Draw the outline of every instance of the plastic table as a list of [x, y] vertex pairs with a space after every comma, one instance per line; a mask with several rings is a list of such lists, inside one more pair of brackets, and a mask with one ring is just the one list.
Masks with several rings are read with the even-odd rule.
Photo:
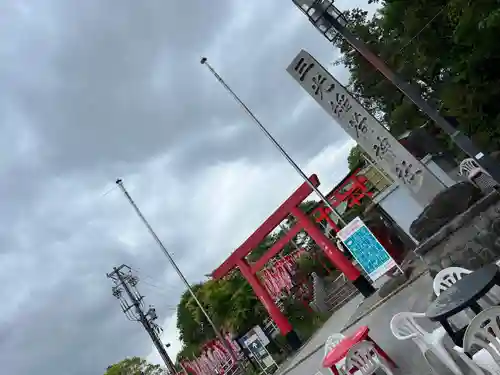
[[455, 344], [461, 347], [463, 343], [464, 328], [455, 333], [447, 319], [452, 316], [464, 310], [469, 308], [477, 314], [483, 311], [477, 301], [485, 295], [495, 284], [500, 286], [500, 277], [497, 264], [489, 264], [465, 276], [440, 294], [432, 304], [427, 308], [426, 315], [430, 320], [439, 322], [450, 336]]
[[337, 370], [336, 364], [346, 357], [347, 354], [351, 347], [360, 342], [365, 340], [373, 343], [375, 348], [379, 354], [391, 363], [394, 367], [398, 367], [395, 363], [376, 343], [369, 335], [369, 327], [365, 326], [361, 326], [354, 334], [345, 338], [338, 343], [325, 357], [322, 364], [326, 368], [330, 368], [334, 375], [339, 375], [338, 368]]

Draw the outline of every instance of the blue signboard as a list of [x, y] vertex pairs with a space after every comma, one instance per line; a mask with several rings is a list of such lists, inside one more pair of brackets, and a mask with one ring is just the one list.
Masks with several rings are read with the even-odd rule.
[[339, 231], [337, 235], [369, 277], [374, 281], [384, 274], [393, 267], [397, 266], [395, 261], [359, 217], [352, 221]]

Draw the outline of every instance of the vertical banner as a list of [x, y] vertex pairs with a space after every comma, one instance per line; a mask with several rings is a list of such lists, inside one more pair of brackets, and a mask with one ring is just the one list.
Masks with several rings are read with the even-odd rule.
[[383, 169], [401, 186], [407, 188], [410, 192], [421, 205], [427, 206], [437, 193], [444, 189], [444, 185], [418, 160], [399, 143], [382, 124], [377, 121], [331, 74], [308, 53], [302, 50], [286, 70], [323, 108], [371, 157]]
[[397, 265], [394, 260], [369, 229], [358, 216], [338, 232], [337, 236], [351, 253], [358, 263], [372, 280], [376, 280]]

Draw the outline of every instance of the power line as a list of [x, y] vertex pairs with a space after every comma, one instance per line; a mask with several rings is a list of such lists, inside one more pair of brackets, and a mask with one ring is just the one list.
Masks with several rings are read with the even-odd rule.
[[158, 290], [165, 293], [168, 293], [167, 289], [157, 285], [151, 283], [147, 281], [143, 280], [142, 283]]
[[[423, 31], [427, 29], [430, 25], [444, 10], [448, 5], [448, 3], [441, 7], [441, 8], [426, 24], [403, 45], [392, 57], [396, 56], [402, 53], [409, 45], [413, 43], [413, 42]], [[371, 77], [378, 73], [381, 73], [376, 70], [374, 70]], [[353, 82], [346, 87], [349, 87], [349, 85], [351, 90], [352, 88]], [[388, 59], [384, 61], [387, 65], [389, 59]]]
[[[167, 289], [166, 286], [161, 286], [144, 280], [144, 278], [150, 279], [154, 282], [161, 284], [158, 280], [152, 277], [147, 275], [137, 267], [132, 267], [128, 266], [130, 270], [141, 274], [141, 284], [146, 285], [157, 290], [155, 291], [158, 292], [163, 295], [170, 297], [172, 296], [172, 292]], [[162, 308], [166, 309], [168, 311], [173, 311], [177, 309], [177, 305], [168, 305]], [[171, 287], [171, 289], [176, 289], [173, 287]]]
[[[158, 284], [162, 284], [162, 282], [158, 279], [151, 276], [145, 273], [144, 272], [141, 268], [137, 267], [130, 267], [130, 269], [138, 273], [141, 273], [142, 276], [140, 277], [150, 279], [153, 283]], [[161, 286], [150, 283], [150, 286], [156, 287], [162, 289], [167, 290], [166, 286]], [[172, 286], [171, 287], [172, 289], [176, 289], [176, 287]], [[142, 282], [146, 284], [148, 284], [143, 280]]]
[[[83, 234], [85, 231], [89, 229], [91, 225], [95, 224], [95, 219], [91, 219], [91, 220], [85, 222], [79, 225], [78, 224], [73, 226], [73, 228], [79, 228], [76, 230], [72, 230], [70, 233], [70, 238], [74, 236]], [[116, 190], [118, 188], [116, 185], [106, 190], [101, 194], [97, 194], [93, 202], [94, 202], [93, 206], [98, 206], [98, 205], [94, 203], [100, 202], [100, 200], [108, 195], [112, 192]]]
[[399, 54], [409, 45], [429, 26], [444, 10], [448, 5], [448, 3], [441, 7], [441, 8], [434, 16], [431, 20], [430, 20], [421, 28], [419, 32], [417, 32], [401, 49], [396, 53]]
[[[172, 286], [168, 288], [165, 285], [161, 286], [156, 284], [162, 284], [158, 280], [151, 277], [152, 276], [144, 275], [140, 270], [136, 268], [130, 267], [131, 270], [135, 272], [140, 273], [143, 275], [141, 276], [151, 280], [156, 283], [152, 283], [143, 279], [142, 278], [141, 283], [151, 288], [155, 289], [155, 292], [168, 297], [172, 297], [173, 292], [172, 291], [177, 289], [177, 287]], [[173, 311], [177, 309], [177, 305], [170, 305], [165, 307], [168, 311]]]
[[116, 185], [114, 186], [101, 195], [100, 198], [104, 197], [110, 193], [118, 188]]

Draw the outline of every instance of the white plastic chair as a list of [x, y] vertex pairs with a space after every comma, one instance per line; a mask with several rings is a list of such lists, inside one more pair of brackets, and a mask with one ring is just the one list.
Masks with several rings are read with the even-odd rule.
[[497, 185], [496, 181], [483, 169], [480, 166], [475, 160], [471, 158], [467, 158], [460, 163], [459, 170], [460, 175], [467, 177], [469, 181], [475, 185], [483, 191], [487, 191], [492, 189], [496, 187]]
[[390, 323], [390, 327], [393, 335], [399, 340], [405, 340], [412, 339], [422, 353], [429, 366], [432, 368], [426, 356], [428, 351], [433, 352], [440, 361], [456, 375], [463, 375], [463, 373], [450, 354], [446, 349], [444, 343], [444, 339], [447, 334], [444, 328], [440, 327], [436, 329], [431, 333], [422, 328], [415, 320], [418, 318], [422, 319], [426, 319], [425, 313], [406, 312], [402, 312], [393, 316]]
[[[480, 351], [473, 356], [474, 359], [472, 359], [465, 353], [464, 349], [458, 346], [454, 346], [453, 350], [454, 349], [462, 360], [470, 367], [474, 375], [487, 375], [482, 369], [483, 367], [488, 368], [487, 362], [491, 362], [491, 358], [487, 352], [483, 350]], [[486, 355], [489, 358], [485, 358]], [[478, 365], [481, 364], [481, 366]], [[492, 373], [495, 374], [495, 372]]]
[[465, 352], [470, 353], [474, 348], [479, 347], [480, 349], [472, 358], [475, 363], [492, 374], [500, 374], [500, 306], [495, 306], [481, 312], [472, 320], [465, 333], [464, 338], [464, 345], [463, 349], [459, 348], [458, 352]]
[[[460, 267], [449, 267], [440, 271], [435, 277], [433, 281], [433, 286], [434, 292], [438, 297], [441, 292], [447, 289], [465, 276], [473, 272], [473, 271]], [[482, 299], [489, 305], [492, 306], [496, 305], [495, 301], [500, 298], [492, 292], [488, 292]], [[471, 319], [474, 317], [472, 315]]]
[[348, 352], [346, 358], [346, 373], [350, 373], [351, 370], [356, 369], [363, 375], [371, 375], [380, 369], [389, 375], [395, 375], [392, 371], [391, 366], [386, 360], [379, 355], [374, 346], [373, 343], [366, 341], [362, 341], [353, 346]]
[[459, 166], [459, 174], [470, 179], [470, 176], [482, 172], [482, 169], [478, 163], [474, 159], [470, 158], [463, 159]]
[[[340, 333], [337, 333], [330, 335], [327, 339], [325, 343], [324, 350], [324, 357], [341, 341], [346, 337], [342, 334]], [[336, 366], [339, 371], [340, 375], [345, 373], [344, 365], [345, 367], [345, 358], [344, 360], [340, 361]], [[329, 371], [333, 374], [331, 370]]]
[[324, 356], [325, 356], [341, 341], [346, 337], [342, 334], [340, 333], [336, 333], [331, 335], [327, 338], [327, 339], [325, 343], [324, 350]]
[[457, 267], [449, 267], [440, 271], [435, 277], [433, 281], [433, 286], [434, 292], [438, 297], [441, 292], [447, 289], [457, 282], [457, 281], [461, 279], [466, 275], [467, 275], [473, 272], [465, 268]]

